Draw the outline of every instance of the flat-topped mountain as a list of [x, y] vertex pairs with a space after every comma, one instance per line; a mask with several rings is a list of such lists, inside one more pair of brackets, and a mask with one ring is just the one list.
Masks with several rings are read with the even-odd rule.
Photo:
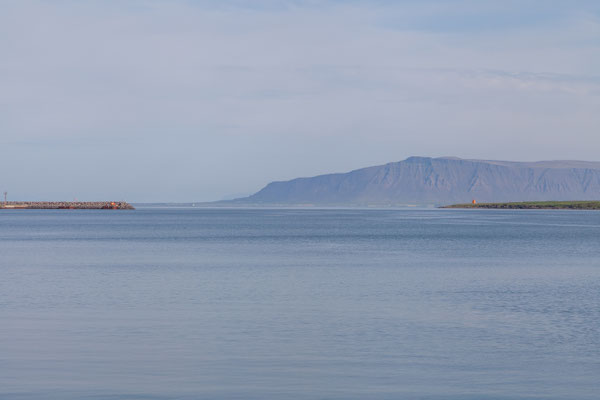
[[248, 197], [229, 201], [234, 204], [268, 204], [360, 205], [445, 204], [469, 202], [473, 199], [483, 202], [537, 201], [546, 200], [600, 200], [600, 162], [572, 161], [511, 162], [505, 161], [469, 160], [450, 157], [437, 158], [411, 157], [403, 161], [359, 169], [345, 173], [337, 173], [270, 183], [257, 193]]

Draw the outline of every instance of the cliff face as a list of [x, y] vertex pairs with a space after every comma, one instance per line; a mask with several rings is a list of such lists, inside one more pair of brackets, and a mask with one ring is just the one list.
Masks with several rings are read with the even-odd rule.
[[246, 198], [235, 200], [235, 202], [258, 204], [298, 204], [307, 203], [320, 205], [333, 204], [363, 205], [426, 204], [445, 204], [457, 202], [469, 202], [473, 199], [482, 202], [498, 202], [544, 200], [587, 200], [600, 199], [600, 163], [576, 161], [548, 161], [529, 163], [438, 158], [412, 157], [402, 161], [360, 169], [346, 173], [331, 174], [271, 183], [255, 194]]

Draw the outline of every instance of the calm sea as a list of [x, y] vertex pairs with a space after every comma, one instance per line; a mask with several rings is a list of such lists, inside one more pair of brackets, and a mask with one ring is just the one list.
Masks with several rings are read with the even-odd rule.
[[15, 210], [0, 212], [0, 399], [447, 399], [600, 399], [600, 212], [560, 211], [449, 210], [288, 210], [140, 209], [135, 211]]

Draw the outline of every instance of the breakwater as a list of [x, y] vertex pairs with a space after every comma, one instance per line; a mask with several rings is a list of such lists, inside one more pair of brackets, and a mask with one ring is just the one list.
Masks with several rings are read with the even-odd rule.
[[132, 205], [126, 202], [79, 202], [38, 202], [16, 201], [0, 202], [0, 209], [95, 209], [118, 210], [133, 210], [134, 208]]
[[440, 207], [441, 208], [476, 208], [499, 209], [561, 209], [584, 210], [600, 210], [600, 201], [539, 201], [537, 202], [520, 202], [498, 203], [476, 203], [458, 204]]

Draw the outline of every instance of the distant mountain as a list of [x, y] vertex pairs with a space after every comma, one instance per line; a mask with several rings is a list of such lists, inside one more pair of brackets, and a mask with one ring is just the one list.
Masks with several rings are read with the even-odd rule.
[[476, 200], [480, 202], [497, 202], [547, 200], [600, 200], [600, 162], [567, 161], [514, 162], [502, 161], [468, 160], [451, 157], [436, 158], [420, 157], [411, 157], [403, 161], [359, 169], [345, 173], [337, 173], [270, 183], [263, 189], [251, 196], [230, 201], [237, 204], [268, 204], [359, 205], [448, 204]]

